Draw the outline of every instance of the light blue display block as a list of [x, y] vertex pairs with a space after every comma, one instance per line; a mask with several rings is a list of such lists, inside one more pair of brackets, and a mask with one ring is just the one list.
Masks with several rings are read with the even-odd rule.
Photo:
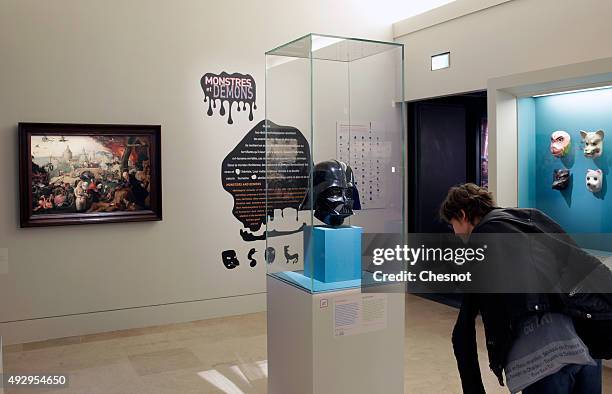
[[338, 227], [316, 226], [307, 226], [304, 230], [304, 246], [305, 250], [304, 273], [308, 277], [312, 276], [315, 280], [326, 283], [344, 281], [357, 280], [361, 278], [361, 240], [363, 228], [354, 226]]

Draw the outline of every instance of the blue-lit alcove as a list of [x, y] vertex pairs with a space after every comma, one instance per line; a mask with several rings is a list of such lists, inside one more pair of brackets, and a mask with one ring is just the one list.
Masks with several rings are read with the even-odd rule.
[[[593, 90], [537, 97], [518, 98], [518, 129], [519, 133], [518, 176], [519, 206], [538, 208], [553, 218], [585, 248], [612, 251], [612, 194], [609, 187], [612, 164], [612, 88]], [[583, 153], [583, 144], [580, 130], [595, 131], [601, 129], [605, 131], [603, 156], [596, 159], [586, 158]], [[564, 158], [555, 158], [550, 151], [551, 134], [557, 130], [565, 130], [571, 135], [572, 144], [569, 152]], [[600, 169], [604, 172], [603, 188], [601, 192], [594, 194], [586, 188], [586, 174], [588, 169]], [[569, 169], [572, 173], [569, 188], [561, 191], [552, 189], [553, 170], [564, 168]]]

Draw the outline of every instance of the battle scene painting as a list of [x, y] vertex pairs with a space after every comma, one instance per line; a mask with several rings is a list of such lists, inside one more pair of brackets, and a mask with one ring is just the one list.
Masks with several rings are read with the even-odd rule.
[[[159, 205], [159, 188], [155, 175], [159, 175], [159, 169], [153, 168], [153, 164], [159, 165], [157, 157], [159, 146], [155, 133], [140, 132], [131, 134], [127, 131], [112, 133], [112, 126], [104, 132], [93, 132], [83, 125], [84, 132], [80, 134], [66, 130], [65, 134], [58, 134], [62, 130], [49, 130], [48, 134], [31, 133], [26, 137], [30, 159], [28, 165], [29, 211], [26, 216], [34, 222], [38, 218], [52, 219], [60, 214], [63, 219], [78, 216], [78, 222], [83, 222], [83, 217], [95, 215], [98, 223], [105, 215], [113, 219], [125, 219], [138, 220], [140, 213], [158, 211], [154, 205]], [[150, 217], [140, 220], [155, 220]], [[26, 202], [22, 197], [22, 205]]]

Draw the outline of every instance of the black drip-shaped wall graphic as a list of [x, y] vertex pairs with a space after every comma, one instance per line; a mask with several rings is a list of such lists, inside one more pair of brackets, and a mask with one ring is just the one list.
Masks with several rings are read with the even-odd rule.
[[233, 124], [232, 110], [235, 102], [238, 113], [249, 108], [249, 121], [253, 121], [253, 110], [257, 110], [256, 101], [256, 84], [254, 79], [251, 75], [236, 73], [230, 74], [223, 72], [220, 74], [206, 73], [201, 79], [201, 86], [205, 95], [204, 102], [208, 104], [207, 116], [212, 116], [215, 110], [219, 104], [219, 114], [224, 117], [227, 111], [228, 117], [227, 124]]
[[[252, 128], [223, 161], [221, 167], [221, 179], [223, 188], [234, 198], [233, 215], [243, 224], [244, 228], [252, 232], [257, 232], [268, 219], [273, 220], [275, 210], [293, 209], [296, 213], [296, 222], [298, 218], [297, 213], [307, 191], [311, 159], [308, 141], [296, 127], [278, 125], [270, 121], [267, 123], [269, 135], [266, 139], [266, 121], [262, 120]], [[265, 233], [260, 238], [241, 230], [241, 236], [246, 241], [265, 239]], [[275, 235], [283, 235], [303, 230], [303, 226], [298, 229], [287, 232], [275, 232]], [[269, 193], [266, 195], [266, 180]]]

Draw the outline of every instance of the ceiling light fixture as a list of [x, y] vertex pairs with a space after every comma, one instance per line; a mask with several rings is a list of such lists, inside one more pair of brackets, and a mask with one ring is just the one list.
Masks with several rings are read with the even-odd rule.
[[551, 96], [558, 95], [566, 94], [583, 92], [600, 90], [612, 88], [612, 85], [607, 85], [605, 86], [596, 87], [590, 88], [578, 89], [566, 91], [548, 93], [544, 94], [534, 95], [531, 97], [535, 98]]

